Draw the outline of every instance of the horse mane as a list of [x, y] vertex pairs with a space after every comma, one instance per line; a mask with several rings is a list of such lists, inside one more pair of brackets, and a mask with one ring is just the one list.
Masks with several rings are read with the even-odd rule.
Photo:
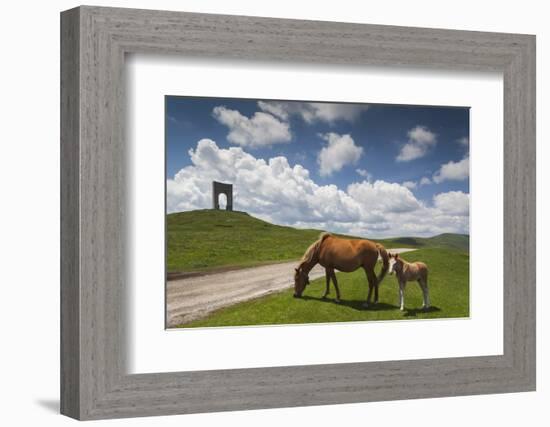
[[322, 232], [319, 237], [318, 240], [311, 244], [305, 252], [301, 260], [300, 267], [307, 263], [311, 263], [316, 255], [318, 255], [322, 243], [327, 237], [331, 236], [331, 233], [325, 232]]

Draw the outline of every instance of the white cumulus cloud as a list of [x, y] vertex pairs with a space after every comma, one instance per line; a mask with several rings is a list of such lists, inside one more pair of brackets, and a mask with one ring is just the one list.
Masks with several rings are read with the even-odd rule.
[[319, 173], [323, 176], [327, 176], [342, 169], [345, 165], [355, 164], [358, 162], [363, 152], [363, 148], [356, 145], [352, 137], [348, 134], [342, 135], [333, 132], [325, 134], [319, 136], [329, 143], [322, 148], [318, 155], [318, 163], [320, 167]]
[[461, 191], [449, 191], [451, 192], [442, 193], [438, 194], [433, 197], [434, 205], [435, 207], [445, 213], [455, 215], [463, 216], [469, 214], [469, 194], [464, 193]]
[[408, 131], [408, 142], [402, 146], [396, 160], [399, 162], [405, 162], [420, 158], [425, 156], [431, 147], [435, 146], [437, 142], [437, 135], [423, 126], [416, 126], [416, 127]]
[[378, 180], [373, 183], [365, 181], [358, 183], [349, 184], [347, 191], [353, 198], [369, 209], [377, 210], [386, 213], [396, 213], [409, 212], [421, 208], [422, 206], [409, 189], [397, 183], [390, 183], [380, 180]]
[[413, 181], [405, 181], [401, 184], [405, 187], [411, 190], [417, 188], [417, 182]]
[[440, 183], [447, 180], [454, 180], [461, 181], [467, 179], [469, 176], [469, 157], [466, 157], [461, 160], [457, 162], [451, 161], [447, 163], [442, 165], [438, 171], [434, 175], [432, 180], [436, 183]]
[[368, 179], [366, 180], [371, 180], [372, 178], [372, 174], [369, 173], [366, 169], [358, 168], [356, 169], [356, 173], [362, 177]]
[[422, 177], [419, 183], [420, 187], [421, 186], [432, 184], [432, 180], [428, 177]]
[[320, 121], [331, 124], [339, 120], [352, 122], [356, 120], [362, 112], [368, 109], [368, 105], [362, 104], [321, 103], [309, 102], [260, 101], [259, 100], [258, 105], [260, 109], [276, 116], [283, 120], [288, 120], [291, 115], [296, 115], [302, 118], [305, 122], [310, 123]]
[[288, 224], [307, 219], [314, 220], [354, 221], [359, 220], [359, 206], [351, 197], [333, 185], [319, 186], [309, 178], [309, 171], [300, 165], [290, 166], [287, 159], [282, 156], [272, 158], [267, 161], [256, 158], [239, 147], [233, 147], [221, 150], [213, 140], [203, 139], [197, 143], [197, 148], [189, 150], [192, 165], [183, 168], [171, 179], [167, 180], [167, 206], [168, 212], [202, 209], [211, 207], [211, 186], [213, 180], [232, 183], [234, 187], [234, 208], [252, 213], [275, 222]]
[[461, 138], [460, 138], [456, 141], [461, 145], [467, 147], [469, 146], [469, 138], [467, 137], [463, 137]]
[[234, 144], [246, 147], [254, 148], [276, 144], [289, 142], [291, 138], [290, 126], [287, 122], [283, 121], [272, 115], [264, 112], [257, 112], [250, 118], [243, 115], [238, 111], [229, 109], [223, 106], [218, 106], [213, 109], [212, 114], [216, 120], [228, 127], [229, 131], [227, 136], [227, 140]]
[[201, 139], [189, 153], [191, 164], [183, 168], [167, 181], [167, 209], [169, 213], [212, 207], [212, 180], [232, 183], [234, 191], [234, 209], [243, 211], [273, 223], [305, 228], [314, 228], [372, 238], [396, 236], [429, 236], [445, 232], [468, 233], [469, 221], [468, 211], [469, 195], [459, 192], [441, 193], [435, 196], [432, 203], [428, 205], [418, 200], [409, 189], [401, 184], [379, 180], [373, 183], [365, 181], [350, 184], [345, 190], [333, 185], [318, 185], [310, 176], [309, 171], [299, 164], [292, 166], [285, 157], [279, 156], [264, 160], [244, 151], [242, 147], [219, 148], [215, 142], [209, 139]]

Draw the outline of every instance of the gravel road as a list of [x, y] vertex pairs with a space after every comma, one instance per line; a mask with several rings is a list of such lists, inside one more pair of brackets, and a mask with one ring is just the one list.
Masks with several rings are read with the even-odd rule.
[[[298, 265], [298, 260], [284, 263], [273, 264], [250, 268], [201, 275], [168, 281], [166, 290], [167, 310], [167, 327], [172, 328], [177, 325], [201, 318], [218, 309], [244, 301], [260, 297], [292, 287], [293, 283], [294, 268]], [[317, 264], [310, 273], [310, 280], [325, 276], [324, 268]], [[400, 253], [410, 251], [415, 249], [400, 248], [391, 250], [392, 253]]]

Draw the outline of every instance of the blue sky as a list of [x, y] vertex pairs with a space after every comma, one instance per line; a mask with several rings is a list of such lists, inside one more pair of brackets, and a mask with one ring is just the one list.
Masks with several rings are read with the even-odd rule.
[[[166, 153], [167, 203], [169, 212], [211, 207], [211, 196], [208, 184], [213, 179], [234, 183], [235, 207], [273, 222], [300, 227], [313, 227], [377, 237], [404, 235], [432, 235], [441, 232], [468, 232], [469, 206], [469, 108], [367, 104], [344, 104], [167, 96], [166, 101]], [[433, 216], [433, 225], [425, 217]]]

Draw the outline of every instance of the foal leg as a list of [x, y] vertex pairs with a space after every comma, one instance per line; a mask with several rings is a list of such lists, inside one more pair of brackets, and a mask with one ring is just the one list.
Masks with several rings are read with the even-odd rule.
[[427, 280], [428, 279], [424, 278], [423, 279], [419, 279], [418, 282], [422, 290], [423, 294], [423, 304], [422, 309], [426, 309], [430, 307], [430, 303], [428, 285]]
[[336, 292], [336, 297], [335, 302], [338, 303], [340, 302], [340, 293], [337, 281], [336, 275], [333, 269], [331, 269], [330, 273]]
[[404, 281], [399, 281], [399, 287], [400, 305], [400, 310], [403, 311], [405, 310], [404, 303], [404, 291], [406, 282]]
[[329, 294], [330, 288], [329, 290], [330, 284], [330, 282], [331, 274], [328, 268], [326, 270], [325, 268], [326, 282], [326, 289], [322, 297], [324, 299], [326, 299], [328, 294]]

